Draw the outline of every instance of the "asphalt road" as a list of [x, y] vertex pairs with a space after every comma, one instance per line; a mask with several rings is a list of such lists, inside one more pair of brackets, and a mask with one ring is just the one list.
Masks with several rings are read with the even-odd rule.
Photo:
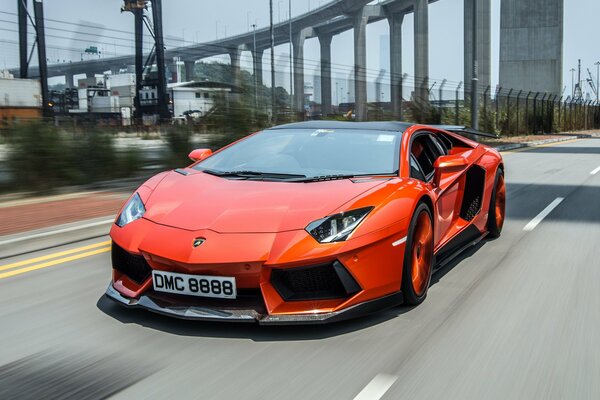
[[[508, 187], [508, 216], [501, 239], [481, 243], [435, 275], [426, 302], [417, 308], [400, 307], [359, 320], [321, 327], [263, 327], [255, 325], [213, 324], [174, 320], [137, 310], [127, 310], [101, 298], [109, 279], [109, 254], [104, 243], [69, 255], [69, 250], [102, 243], [107, 237], [0, 261], [0, 398], [56, 397], [95, 398], [113, 395], [117, 398], [280, 399], [467, 399], [600, 399], [600, 178], [600, 149], [600, 139], [588, 139], [504, 154]], [[44, 259], [2, 270], [2, 266], [63, 251], [56, 264]]]

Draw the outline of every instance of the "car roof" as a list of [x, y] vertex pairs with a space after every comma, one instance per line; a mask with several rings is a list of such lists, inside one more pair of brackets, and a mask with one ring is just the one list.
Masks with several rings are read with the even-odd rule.
[[414, 125], [414, 123], [399, 122], [392, 121], [370, 122], [351, 122], [339, 121], [318, 120], [314, 121], [310, 121], [286, 124], [273, 127], [267, 130], [294, 129], [342, 129], [365, 130], [382, 131], [399, 132], [403, 132], [410, 127]]

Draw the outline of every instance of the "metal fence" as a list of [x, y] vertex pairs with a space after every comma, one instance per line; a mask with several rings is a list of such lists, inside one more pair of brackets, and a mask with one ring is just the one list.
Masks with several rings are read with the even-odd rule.
[[[538, 134], [595, 129], [600, 129], [600, 103], [595, 100], [513, 89], [507, 89], [499, 87], [494, 90], [489, 85], [479, 93], [479, 130], [491, 132], [506, 136]], [[430, 86], [428, 103], [418, 103], [406, 92], [411, 93], [411, 88], [403, 87], [402, 116], [403, 120], [425, 123], [436, 123], [472, 126], [470, 109], [471, 103], [468, 95], [462, 95], [469, 92], [469, 87], [465, 90], [462, 81], [449, 87], [443, 80], [435, 89], [436, 81]], [[379, 111], [368, 114], [369, 120], [389, 117], [389, 113]]]

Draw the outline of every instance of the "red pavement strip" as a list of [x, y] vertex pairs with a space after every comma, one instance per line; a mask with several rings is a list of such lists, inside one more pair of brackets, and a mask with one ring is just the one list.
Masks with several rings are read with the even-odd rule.
[[0, 208], [0, 236], [29, 231], [98, 217], [116, 215], [126, 199], [128, 195], [124, 194], [104, 193], [96, 193], [70, 199], [54, 200], [50, 198], [46, 201]]

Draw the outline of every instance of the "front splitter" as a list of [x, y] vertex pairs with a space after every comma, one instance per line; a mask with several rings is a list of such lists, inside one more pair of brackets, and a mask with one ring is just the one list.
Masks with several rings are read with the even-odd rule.
[[113, 287], [110, 282], [105, 294], [108, 298], [123, 306], [130, 308], [140, 308], [160, 314], [181, 319], [221, 322], [257, 322], [264, 325], [282, 325], [325, 324], [355, 318], [401, 304], [403, 300], [402, 292], [398, 292], [376, 299], [357, 304], [342, 310], [328, 313], [294, 314], [285, 314], [275, 315], [263, 314], [253, 309], [235, 309], [204, 307], [193, 305], [186, 305], [155, 298], [142, 294], [139, 299], [125, 297]]

